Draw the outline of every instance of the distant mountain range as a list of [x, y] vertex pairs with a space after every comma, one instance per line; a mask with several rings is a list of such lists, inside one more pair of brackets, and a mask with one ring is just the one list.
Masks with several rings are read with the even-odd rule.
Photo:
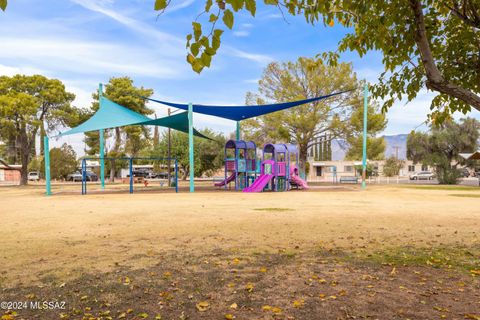
[[[396, 156], [400, 159], [405, 160], [407, 152], [407, 140], [408, 134], [400, 134], [396, 135], [387, 135], [382, 137], [385, 139], [386, 144], [385, 157], [387, 158], [392, 156]], [[344, 160], [348, 146], [344, 140], [333, 140], [332, 143], [332, 161], [339, 161]]]

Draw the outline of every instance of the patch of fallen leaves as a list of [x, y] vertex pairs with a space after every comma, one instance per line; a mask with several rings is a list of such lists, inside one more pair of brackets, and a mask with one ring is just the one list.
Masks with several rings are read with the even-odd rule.
[[196, 307], [199, 312], [203, 312], [207, 311], [210, 307], [210, 306], [209, 302], [205, 301], [201, 301], [196, 304]]

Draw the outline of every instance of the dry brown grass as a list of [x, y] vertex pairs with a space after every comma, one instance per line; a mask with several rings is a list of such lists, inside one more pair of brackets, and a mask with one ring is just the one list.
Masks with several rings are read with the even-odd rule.
[[[95, 194], [84, 196], [74, 194], [45, 197], [41, 188], [0, 188], [0, 219], [2, 226], [0, 261], [1, 268], [0, 287], [14, 289], [51, 281], [56, 282], [73, 281], [84, 275], [107, 274], [123, 267], [133, 272], [151, 269], [163, 262], [173, 266], [175, 259], [184, 262], [187, 256], [202, 262], [203, 256], [225, 261], [237, 256], [245, 259], [279, 254], [291, 258], [299, 257], [299, 261], [311, 261], [320, 252], [341, 253], [337, 258], [347, 263], [375, 263], [380, 252], [396, 253], [400, 249], [408, 248], [408, 253], [438, 248], [442, 250], [477, 250], [480, 245], [480, 208], [477, 197], [458, 196], [467, 194], [480, 195], [479, 189], [446, 190], [390, 187], [369, 187], [365, 192], [355, 187], [338, 190], [314, 189], [308, 192], [295, 191], [282, 193], [249, 194], [219, 191], [215, 192], [181, 193]], [[295, 268], [286, 264], [284, 269]]]

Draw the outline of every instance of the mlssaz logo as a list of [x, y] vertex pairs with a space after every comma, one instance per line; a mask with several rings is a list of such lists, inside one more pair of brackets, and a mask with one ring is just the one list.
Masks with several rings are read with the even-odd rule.
[[30, 304], [30, 309], [47, 310], [52, 310], [59, 309], [64, 310], [65, 308], [65, 301], [31, 301]]

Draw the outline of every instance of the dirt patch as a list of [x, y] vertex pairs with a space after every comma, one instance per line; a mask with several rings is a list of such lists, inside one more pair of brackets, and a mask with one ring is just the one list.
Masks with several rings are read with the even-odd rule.
[[17, 310], [17, 315], [12, 319], [118, 319], [228, 319], [230, 315], [236, 319], [430, 319], [438, 318], [457, 319], [476, 319], [480, 314], [480, 282], [467, 274], [443, 268], [432, 268], [421, 266], [398, 266], [371, 264], [360, 261], [345, 261], [345, 255], [328, 252], [299, 252], [294, 255], [281, 251], [273, 254], [240, 255], [229, 252], [218, 251], [203, 255], [180, 255], [176, 252], [165, 252], [155, 257], [160, 262], [148, 268], [134, 269], [118, 266], [112, 272], [86, 274], [75, 280], [64, 282], [60, 279], [51, 279], [40, 286], [5, 289], [1, 292], [1, 301], [65, 301], [65, 310]]

